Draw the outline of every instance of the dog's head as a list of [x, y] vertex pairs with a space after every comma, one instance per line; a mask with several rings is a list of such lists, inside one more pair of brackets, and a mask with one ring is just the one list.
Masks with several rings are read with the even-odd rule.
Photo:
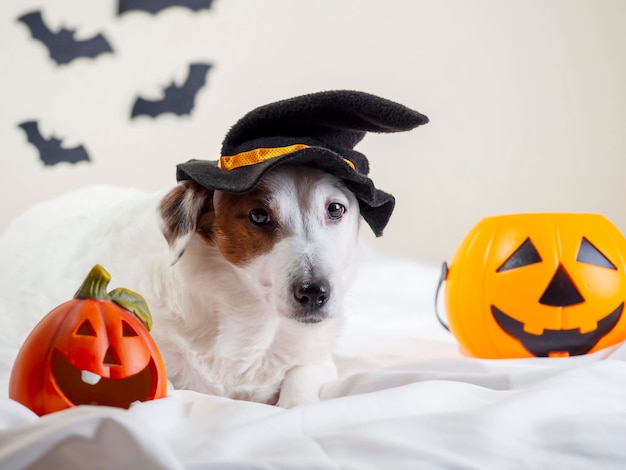
[[[360, 214], [358, 201], [338, 178], [322, 171], [302, 166], [286, 165], [268, 173], [253, 190], [240, 194], [208, 190], [191, 181], [182, 182], [163, 198], [160, 207], [163, 232], [176, 258], [181, 257], [194, 237], [202, 241], [202, 249], [215, 251], [229, 264], [246, 290], [263, 302], [272, 303], [279, 314], [302, 323], [317, 323], [333, 316], [339, 309], [348, 283], [353, 274], [350, 269], [356, 249]], [[211, 269], [211, 266], [199, 266], [198, 269]]]

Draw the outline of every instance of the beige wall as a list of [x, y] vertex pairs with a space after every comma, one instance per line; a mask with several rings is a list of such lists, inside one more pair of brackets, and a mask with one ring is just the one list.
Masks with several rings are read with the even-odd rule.
[[[0, 4], [0, 16], [8, 26], [0, 29], [2, 74], [0, 136], [3, 142], [0, 229], [33, 202], [85, 184], [108, 183], [158, 189], [174, 183], [174, 164], [192, 158], [217, 158], [222, 137], [232, 123], [255, 106], [302, 93], [335, 88], [361, 89], [398, 101], [429, 115], [431, 123], [408, 134], [368, 136], [358, 148], [369, 156], [376, 184], [397, 196], [397, 210], [383, 238], [371, 242], [382, 250], [434, 263], [450, 258], [467, 230], [485, 215], [526, 211], [588, 211], [604, 213], [626, 233], [624, 174], [626, 170], [626, 3], [621, 0], [390, 0], [385, 2], [369, 0], [215, 0], [213, 10], [194, 15], [182, 9], [169, 9], [154, 17], [138, 12], [115, 18], [115, 1], [85, 4], [79, 0], [59, 0], [44, 2], [50, 25], [80, 26], [83, 37], [104, 30], [117, 53], [56, 68], [15, 17], [43, 4], [29, 0], [11, 0]], [[185, 75], [186, 64], [197, 59], [216, 63], [205, 89], [198, 94], [194, 115], [181, 119], [170, 116], [129, 121], [130, 103], [139, 90], [149, 90], [158, 97], [159, 85]], [[76, 137], [88, 147], [94, 163], [43, 168], [16, 123], [37, 116], [43, 120], [42, 132]]]

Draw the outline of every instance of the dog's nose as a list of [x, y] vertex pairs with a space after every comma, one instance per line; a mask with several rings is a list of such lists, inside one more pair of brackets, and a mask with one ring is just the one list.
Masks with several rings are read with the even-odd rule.
[[326, 280], [316, 280], [318, 281], [306, 282], [302, 282], [294, 286], [294, 295], [297, 301], [304, 306], [313, 309], [322, 307], [328, 300], [330, 296], [330, 286]]

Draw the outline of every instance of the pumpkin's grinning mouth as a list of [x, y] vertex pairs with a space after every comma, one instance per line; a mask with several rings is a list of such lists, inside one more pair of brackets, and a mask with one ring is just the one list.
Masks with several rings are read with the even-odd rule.
[[88, 371], [83, 371], [73, 366], [62, 354], [55, 352], [53, 360], [53, 368], [52, 373], [55, 384], [61, 394], [71, 403], [77, 406], [81, 404], [111, 406], [123, 408], [129, 408], [132, 403], [138, 401], [146, 401], [154, 398], [155, 390], [153, 385], [156, 367], [152, 359], [144, 369], [138, 373], [123, 379], [114, 379], [103, 377]]
[[620, 319], [624, 308], [624, 301], [613, 312], [598, 321], [596, 330], [585, 333], [581, 333], [579, 328], [558, 330], [545, 329], [543, 333], [538, 335], [529, 333], [524, 330], [524, 324], [506, 314], [494, 305], [491, 306], [492, 315], [499, 326], [509, 335], [521, 342], [525, 349], [537, 357], [547, 357], [554, 353], [566, 353], [570, 356], [587, 354], [596, 344], [614, 328]]

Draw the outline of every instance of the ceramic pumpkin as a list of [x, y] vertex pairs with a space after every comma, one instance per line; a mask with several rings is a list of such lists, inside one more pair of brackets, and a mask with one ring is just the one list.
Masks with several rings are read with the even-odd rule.
[[125, 289], [116, 289], [109, 293], [105, 292], [111, 276], [98, 264], [91, 271], [73, 298], [52, 310], [34, 328], [20, 349], [12, 370], [9, 387], [9, 396], [41, 415], [83, 404], [103, 405], [127, 408], [134, 402], [160, 398], [166, 395], [167, 379], [161, 355], [149, 331], [151, 316], [143, 297]]
[[623, 315], [626, 296], [626, 239], [610, 221], [598, 214], [562, 213], [538, 213], [509, 215], [485, 218], [472, 229], [457, 250], [447, 273], [445, 301], [450, 329], [466, 352], [472, 356], [486, 358], [558, 357], [591, 353], [622, 341], [626, 338], [626, 320]]

